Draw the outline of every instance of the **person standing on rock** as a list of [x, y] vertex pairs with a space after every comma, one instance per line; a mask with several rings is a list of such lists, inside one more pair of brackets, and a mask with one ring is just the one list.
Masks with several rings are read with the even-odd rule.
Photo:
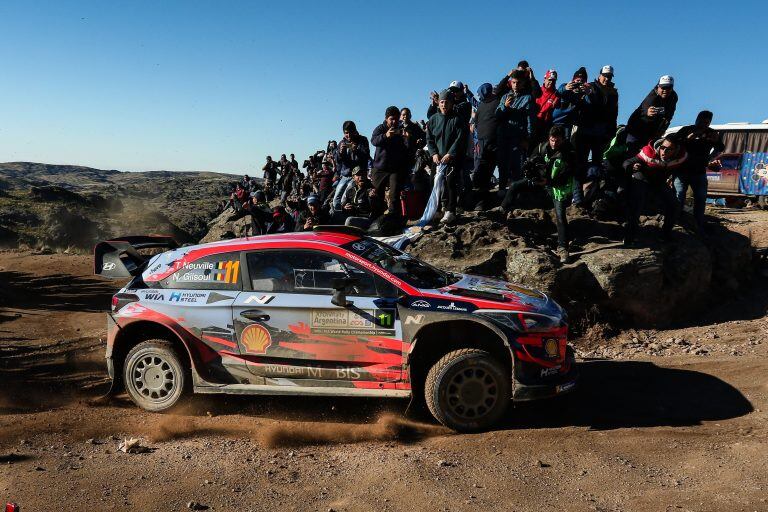
[[553, 69], [548, 69], [544, 76], [544, 82], [540, 89], [540, 94], [536, 101], [538, 113], [536, 118], [535, 137], [538, 144], [547, 141], [549, 132], [552, 125], [553, 113], [555, 109], [559, 107], [560, 101], [557, 90], [557, 71]]
[[725, 148], [721, 135], [710, 127], [713, 116], [711, 111], [701, 111], [698, 115], [694, 125], [685, 126], [677, 132], [681, 142], [685, 147], [689, 158], [688, 163], [675, 174], [674, 185], [680, 208], [684, 206], [688, 187], [692, 190], [694, 202], [693, 214], [697, 230], [703, 235], [705, 206], [707, 197], [708, 183], [706, 171], [709, 162], [716, 158]]
[[337, 163], [336, 168], [339, 175], [333, 200], [333, 209], [340, 212], [342, 206], [341, 201], [347, 186], [352, 182], [352, 170], [358, 166], [367, 170], [370, 157], [370, 148], [368, 139], [359, 133], [354, 122], [350, 120], [343, 122], [343, 138], [338, 142]]
[[648, 144], [635, 156], [626, 160], [623, 165], [626, 172], [631, 175], [629, 186], [630, 202], [624, 242], [625, 246], [630, 247], [634, 246], [636, 239], [639, 217], [649, 194], [654, 194], [663, 204], [664, 219], [663, 228], [663, 237], [666, 242], [670, 239], [678, 208], [677, 200], [671, 186], [671, 175], [676, 172], [686, 163], [688, 156], [677, 134], [670, 134], [653, 144]]
[[675, 112], [678, 99], [677, 94], [674, 90], [674, 77], [665, 74], [659, 80], [657, 84], [646, 97], [640, 105], [631, 115], [627, 124], [627, 143], [630, 154], [634, 154], [641, 148], [663, 134], [670, 124]]
[[591, 83], [580, 105], [578, 128], [573, 134], [572, 142], [576, 151], [578, 162], [575, 178], [574, 202], [583, 202], [582, 188], [587, 180], [587, 170], [590, 164], [601, 166], [603, 159], [603, 154], [615, 133], [617, 129], [618, 106], [619, 96], [613, 82], [614, 70], [612, 66], [606, 65], [601, 68], [597, 78]]
[[502, 97], [496, 111], [496, 116], [499, 122], [498, 137], [499, 194], [506, 188], [509, 181], [519, 180], [522, 175], [522, 165], [525, 159], [530, 141], [533, 135], [536, 105], [531, 95], [524, 93], [528, 78], [526, 73], [517, 69], [510, 75], [509, 82], [510, 91]]
[[375, 128], [370, 139], [372, 145], [376, 148], [371, 175], [371, 180], [376, 190], [378, 197], [386, 199], [387, 214], [400, 216], [398, 201], [399, 193], [406, 181], [408, 176], [409, 152], [406, 139], [402, 129], [399, 125], [400, 111], [397, 106], [391, 106], [386, 109], [384, 122]]
[[427, 144], [431, 158], [436, 165], [445, 165], [446, 191], [444, 205], [444, 215], [440, 222], [448, 224], [455, 222], [461, 178], [462, 167], [468, 138], [468, 124], [455, 112], [453, 103], [454, 93], [449, 89], [445, 89], [439, 95], [438, 112], [428, 119]]
[[502, 209], [510, 214], [515, 207], [521, 195], [536, 187], [545, 187], [553, 201], [555, 213], [555, 220], [557, 228], [558, 246], [557, 253], [562, 263], [567, 263], [569, 259], [569, 239], [566, 209], [572, 198], [574, 181], [573, 176], [577, 162], [575, 150], [571, 144], [566, 138], [564, 128], [560, 126], [554, 126], [549, 130], [548, 140], [538, 145], [525, 164], [526, 177], [522, 179], [512, 182], [502, 203]]

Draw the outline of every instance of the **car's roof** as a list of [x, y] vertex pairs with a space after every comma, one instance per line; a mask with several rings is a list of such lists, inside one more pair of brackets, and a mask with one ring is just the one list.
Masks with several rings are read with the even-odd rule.
[[218, 247], [239, 246], [251, 244], [257, 246], [260, 244], [280, 242], [288, 243], [293, 242], [316, 242], [339, 246], [359, 239], [362, 237], [355, 234], [331, 231], [314, 231], [310, 232], [296, 232], [275, 234], [245, 237], [201, 244], [193, 247]]

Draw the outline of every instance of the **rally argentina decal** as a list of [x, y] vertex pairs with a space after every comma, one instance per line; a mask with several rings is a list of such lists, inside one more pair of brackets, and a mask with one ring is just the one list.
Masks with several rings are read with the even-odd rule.
[[312, 333], [342, 335], [394, 335], [396, 313], [394, 309], [359, 310], [355, 311], [344, 309], [340, 310], [332, 309], [312, 309], [310, 327]]

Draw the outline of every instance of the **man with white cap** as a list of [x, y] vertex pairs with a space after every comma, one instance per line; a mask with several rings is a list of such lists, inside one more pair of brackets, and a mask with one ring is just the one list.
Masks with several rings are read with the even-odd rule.
[[667, 75], [660, 77], [657, 84], [650, 92], [639, 106], [631, 115], [627, 124], [627, 144], [630, 155], [634, 155], [644, 146], [653, 140], [661, 136], [669, 125], [675, 113], [678, 96], [674, 89], [674, 77]]

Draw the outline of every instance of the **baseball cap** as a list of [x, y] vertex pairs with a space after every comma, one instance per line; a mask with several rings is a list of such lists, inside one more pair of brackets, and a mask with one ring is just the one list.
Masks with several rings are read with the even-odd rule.
[[450, 89], [443, 89], [439, 94], [439, 100], [444, 100], [451, 99], [453, 96]]
[[464, 84], [460, 81], [452, 81], [449, 86], [449, 89], [460, 89], [460, 90], [464, 88]]
[[352, 175], [360, 175], [365, 176], [368, 174], [367, 173], [366, 169], [365, 169], [360, 166], [355, 166], [352, 171]]
[[318, 195], [314, 194], [310, 194], [307, 199], [307, 205], [314, 204], [320, 204], [320, 199]]
[[544, 76], [544, 79], [547, 80], [549, 79], [556, 80], [558, 75], [557, 76], [557, 71], [553, 69], [548, 69], [550, 70], [547, 70]]
[[613, 76], [614, 74], [614, 70], [613, 66], [609, 65], [606, 65], [601, 68], [600, 74]]
[[661, 76], [658, 82], [658, 86], [662, 87], [663, 88], [673, 88], [674, 84], [674, 79], [673, 77], [668, 75], [663, 75], [665, 76]]

